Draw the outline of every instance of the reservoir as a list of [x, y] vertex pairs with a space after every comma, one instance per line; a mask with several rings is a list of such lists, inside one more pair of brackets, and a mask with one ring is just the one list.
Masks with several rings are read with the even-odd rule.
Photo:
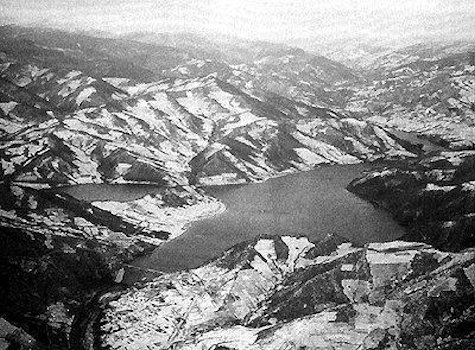
[[403, 235], [404, 231], [386, 212], [357, 197], [346, 190], [346, 186], [354, 179], [361, 175], [364, 170], [370, 170], [373, 166], [365, 164], [324, 166], [313, 170], [271, 179], [257, 184], [219, 186], [207, 188], [206, 192], [222, 201], [226, 206], [226, 211], [222, 214], [193, 223], [183, 235], [162, 245], [151, 254], [133, 261], [135, 266], [166, 271], [172, 271], [197, 267], [236, 244], [263, 235], [281, 235], [306, 236], [313, 240], [319, 240], [329, 234], [338, 234], [356, 243], [377, 242], [393, 240]]
[[137, 200], [147, 195], [147, 194], [152, 195], [162, 192], [163, 188], [157, 185], [145, 184], [80, 184], [76, 185], [73, 185], [61, 187], [56, 189], [57, 191], [66, 193], [77, 199], [89, 202], [100, 201], [111, 201], [124, 202]]

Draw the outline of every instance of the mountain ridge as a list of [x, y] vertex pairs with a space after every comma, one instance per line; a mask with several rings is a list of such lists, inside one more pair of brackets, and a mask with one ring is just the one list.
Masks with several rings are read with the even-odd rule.
[[[367, 173], [350, 185], [351, 191], [386, 208], [409, 229], [406, 241], [355, 247], [335, 236], [324, 242], [312, 242], [300, 237], [273, 238], [263, 237], [237, 245], [214, 261], [198, 269], [212, 271], [205, 291], [210, 298], [190, 306], [178, 296], [164, 314], [167, 321], [160, 338], [167, 347], [206, 346], [225, 349], [228, 342], [235, 348], [292, 346], [301, 340], [281, 335], [303, 325], [308, 343], [316, 326], [323, 325], [316, 345], [348, 347], [349, 342], [335, 336], [336, 329], [355, 340], [352, 348], [379, 349], [391, 346], [453, 349], [474, 339], [469, 327], [473, 316], [473, 251], [463, 246], [472, 244], [473, 174], [474, 116], [470, 108], [473, 70], [467, 60], [471, 47], [428, 48], [419, 46], [384, 53], [368, 72], [357, 72], [345, 66], [298, 49], [266, 43], [238, 43], [232, 53], [217, 54], [221, 46], [210, 41], [177, 43], [194, 49], [204, 46], [196, 55], [183, 49], [115, 38], [92, 38], [88, 35], [8, 26], [0, 28], [0, 188], [1, 273], [9, 287], [0, 290], [1, 324], [9, 344], [26, 346], [48, 344], [58, 349], [88, 346], [71, 342], [82, 334], [80, 323], [96, 331], [79, 342], [97, 341], [120, 347], [121, 342], [148, 340], [144, 337], [129, 339], [126, 333], [138, 331], [126, 321], [135, 318], [150, 332], [147, 316], [161, 314], [160, 295], [185, 290], [189, 296], [202, 287], [192, 271], [161, 275], [160, 280], [112, 296], [115, 301], [97, 296], [97, 288], [121, 284], [127, 276], [126, 262], [182, 234], [191, 222], [223, 212], [224, 205], [204, 192], [203, 186], [251, 183], [324, 165], [369, 162], [383, 164], [386, 168]], [[154, 192], [128, 201], [78, 199], [63, 190], [70, 185], [99, 185], [103, 184], [155, 184]], [[108, 319], [82, 318], [81, 305], [103, 308]], [[175, 318], [172, 309], [182, 310], [192, 310], [198, 328], [188, 334], [187, 316]], [[142, 294], [151, 292], [158, 300], [137, 317]], [[232, 285], [242, 285], [221, 298], [213, 287], [225, 280]], [[445, 203], [446, 212], [428, 216], [423, 203]], [[210, 305], [223, 307], [217, 319], [204, 317], [200, 310]], [[127, 294], [139, 307], [128, 311]], [[98, 332], [98, 323], [103, 322], [103, 338]], [[414, 282], [420, 289], [406, 293]], [[290, 305], [303, 314], [292, 314]], [[232, 64], [222, 57], [235, 57]], [[155, 277], [161, 273], [145, 271]]]

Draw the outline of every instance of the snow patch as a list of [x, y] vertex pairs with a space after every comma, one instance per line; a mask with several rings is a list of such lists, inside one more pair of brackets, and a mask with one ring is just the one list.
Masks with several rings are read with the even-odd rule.
[[76, 99], [76, 103], [79, 107], [83, 102], [91, 100], [90, 99], [90, 96], [97, 91], [96, 90], [96, 89], [92, 87], [87, 87], [81, 91], [78, 95]]
[[6, 116], [7, 115], [19, 104], [17, 102], [11, 101], [12, 102], [0, 103], [0, 108]]

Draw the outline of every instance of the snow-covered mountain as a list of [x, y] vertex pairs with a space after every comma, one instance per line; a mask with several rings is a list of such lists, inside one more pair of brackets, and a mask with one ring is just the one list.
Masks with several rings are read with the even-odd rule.
[[473, 297], [474, 285], [474, 248], [458, 254], [441, 252], [421, 243], [393, 242], [356, 247], [333, 238], [315, 245], [306, 238], [285, 237], [266, 237], [233, 248], [214, 261], [197, 269], [164, 275], [145, 285], [109, 297], [110, 301], [105, 303], [105, 321], [102, 325], [102, 343], [112, 349], [160, 348], [165, 349], [335, 349], [427, 349], [436, 342], [443, 349], [456, 349], [473, 344], [473, 338], [464, 338], [469, 334], [466, 304]]
[[[2, 127], [4, 135], [2, 163], [3, 176], [15, 181], [58, 183], [85, 183], [145, 181], [170, 185], [197, 183], [233, 183], [259, 180], [287, 171], [305, 170], [322, 163], [352, 163], [364, 160], [412, 155], [394, 136], [372, 123], [356, 119], [344, 113], [302, 102], [298, 96], [282, 96], [264, 83], [252, 88], [265, 71], [271, 77], [281, 64], [291, 73], [295, 67], [309, 68], [310, 55], [301, 60], [290, 57], [264, 58], [254, 68], [244, 67], [239, 71], [224, 63], [220, 64], [233, 73], [229, 76], [220, 71], [204, 76], [209, 70], [199, 70], [202, 61], [195, 60], [193, 64], [199, 69], [193, 73], [189, 70], [185, 77], [164, 78], [150, 83], [123, 77], [94, 77], [78, 70], [71, 71], [43, 62], [35, 55], [28, 65], [12, 51], [5, 48], [1, 66], [2, 90]], [[326, 84], [335, 83], [334, 75], [338, 64], [325, 60], [328, 69], [320, 68], [321, 74], [312, 78], [322, 80]], [[286, 88], [286, 83], [279, 84], [277, 79], [276, 85]]]
[[[318, 55], [283, 45], [180, 34], [164, 35], [140, 33], [114, 39], [52, 30], [0, 26], [0, 199], [1, 277], [10, 287], [0, 290], [0, 305], [8, 319], [42, 340], [53, 333], [59, 348], [71, 343], [92, 322], [79, 306], [98, 301], [90, 298], [100, 285], [122, 281], [125, 272], [122, 262], [183, 233], [190, 222], [225, 210], [223, 204], [202, 192], [203, 185], [243, 184], [326, 165], [391, 160], [391, 168], [368, 174], [350, 185], [352, 191], [390, 210], [409, 230], [406, 239], [425, 242], [440, 249], [458, 251], [473, 243], [473, 146], [475, 141], [473, 85], [474, 65], [470, 60], [471, 44], [421, 45], [396, 50], [377, 47], [354, 56], [352, 68]], [[197, 270], [167, 275], [109, 304], [106, 315], [124, 330], [104, 323], [102, 341], [113, 347], [141, 346], [142, 334], [127, 322], [139, 322], [162, 343], [170, 347], [247, 348], [275, 348], [298, 343], [298, 339], [284, 336], [305, 328], [302, 338], [309, 344], [345, 348], [411, 345], [406, 334], [417, 334], [417, 345], [451, 340], [447, 322], [461, 325], [460, 340], [467, 336], [464, 326], [469, 318], [456, 305], [473, 295], [473, 252], [443, 253], [423, 244], [402, 242], [356, 247], [289, 237], [245, 242]], [[81, 200], [63, 191], [63, 185], [152, 184], [155, 190], [142, 197], [125, 201], [109, 199]], [[454, 292], [456, 309], [445, 308], [432, 319], [433, 303], [447, 304]], [[164, 319], [163, 329], [150, 329], [149, 318], [159, 316]], [[142, 301], [152, 295], [152, 306], [137, 318], [144, 307]], [[413, 313], [406, 310], [421, 301], [425, 308]], [[226, 296], [214, 294], [217, 287], [229, 286]], [[422, 289], [418, 292], [405, 293], [413, 282]], [[26, 335], [11, 342], [18, 344], [31, 339]], [[286, 311], [295, 307], [302, 315], [297, 317]], [[426, 328], [416, 322], [419, 318], [430, 321]], [[173, 300], [174, 306], [163, 306], [162, 300]], [[0, 320], [13, 333], [18, 329]], [[183, 294], [197, 304], [186, 304]], [[416, 323], [409, 325], [403, 321], [407, 317]], [[211, 318], [209, 310], [221, 310]], [[436, 330], [441, 337], [431, 338]], [[350, 344], [348, 337], [359, 340]]]
[[346, 104], [345, 109], [382, 126], [391, 127], [410, 132], [423, 134], [434, 139], [439, 139], [443, 144], [456, 149], [473, 148], [475, 136], [475, 64], [474, 59], [475, 45], [467, 43], [428, 45], [422, 44], [383, 53], [365, 67], [365, 83], [353, 87], [354, 93]]
[[408, 238], [429, 243], [440, 249], [455, 251], [474, 246], [475, 242], [475, 151], [457, 151], [445, 152], [393, 165], [370, 173], [359, 179], [354, 180], [349, 186], [350, 190], [368, 200], [389, 210], [398, 221], [409, 229]]

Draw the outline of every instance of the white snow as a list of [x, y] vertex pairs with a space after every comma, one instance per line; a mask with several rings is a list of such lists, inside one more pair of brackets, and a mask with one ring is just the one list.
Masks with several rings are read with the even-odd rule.
[[456, 188], [456, 186], [440, 186], [432, 183], [428, 183], [425, 188], [425, 191], [440, 191], [449, 192]]
[[83, 102], [91, 100], [90, 99], [90, 96], [96, 92], [96, 89], [92, 87], [87, 87], [81, 91], [78, 95], [76, 99], [76, 103], [79, 107]]
[[314, 165], [324, 163], [329, 163], [331, 162], [327, 159], [319, 155], [314, 153], [306, 148], [295, 148], [294, 150], [297, 154], [303, 161], [305, 164], [313, 166]]
[[229, 122], [224, 125], [223, 130], [227, 131], [232, 130], [236, 128], [242, 127], [263, 119], [263, 118], [258, 117], [253, 114], [249, 112], [245, 112], [240, 115], [236, 116], [239, 120], [235, 122]]
[[471, 192], [475, 191], [475, 181], [471, 181], [462, 184], [462, 191]]
[[66, 83], [67, 81], [72, 79], [82, 74], [80, 71], [72, 71], [68, 73], [63, 79], [60, 79], [56, 82], [61, 85], [62, 84]]
[[58, 93], [58, 95], [59, 95], [64, 98], [70, 95], [76, 91], [82, 84], [82, 81], [78, 79], [79, 80], [66, 81], [66, 82]]
[[0, 119], [0, 129], [4, 131], [8, 134], [13, 134], [19, 131], [25, 127], [27, 125], [11, 121], [3, 119]]
[[186, 229], [188, 225], [195, 221], [212, 216], [218, 215], [224, 212], [226, 208], [224, 204], [216, 200], [205, 197], [198, 203], [181, 207], [167, 207], [159, 197], [152, 197], [148, 195], [140, 199], [130, 202], [115, 202], [111, 201], [95, 202], [91, 204], [122, 217], [126, 220], [144, 228], [147, 231], [165, 231], [171, 233], [170, 239], [174, 239], [183, 233]]
[[6, 116], [7, 115], [19, 104], [17, 102], [11, 101], [12, 102], [0, 103], [0, 108]]
[[238, 174], [234, 173], [223, 173], [219, 175], [208, 176], [199, 178], [198, 181], [200, 185], [209, 186], [218, 185], [231, 184], [235, 184], [246, 183], [246, 179], [239, 178]]

